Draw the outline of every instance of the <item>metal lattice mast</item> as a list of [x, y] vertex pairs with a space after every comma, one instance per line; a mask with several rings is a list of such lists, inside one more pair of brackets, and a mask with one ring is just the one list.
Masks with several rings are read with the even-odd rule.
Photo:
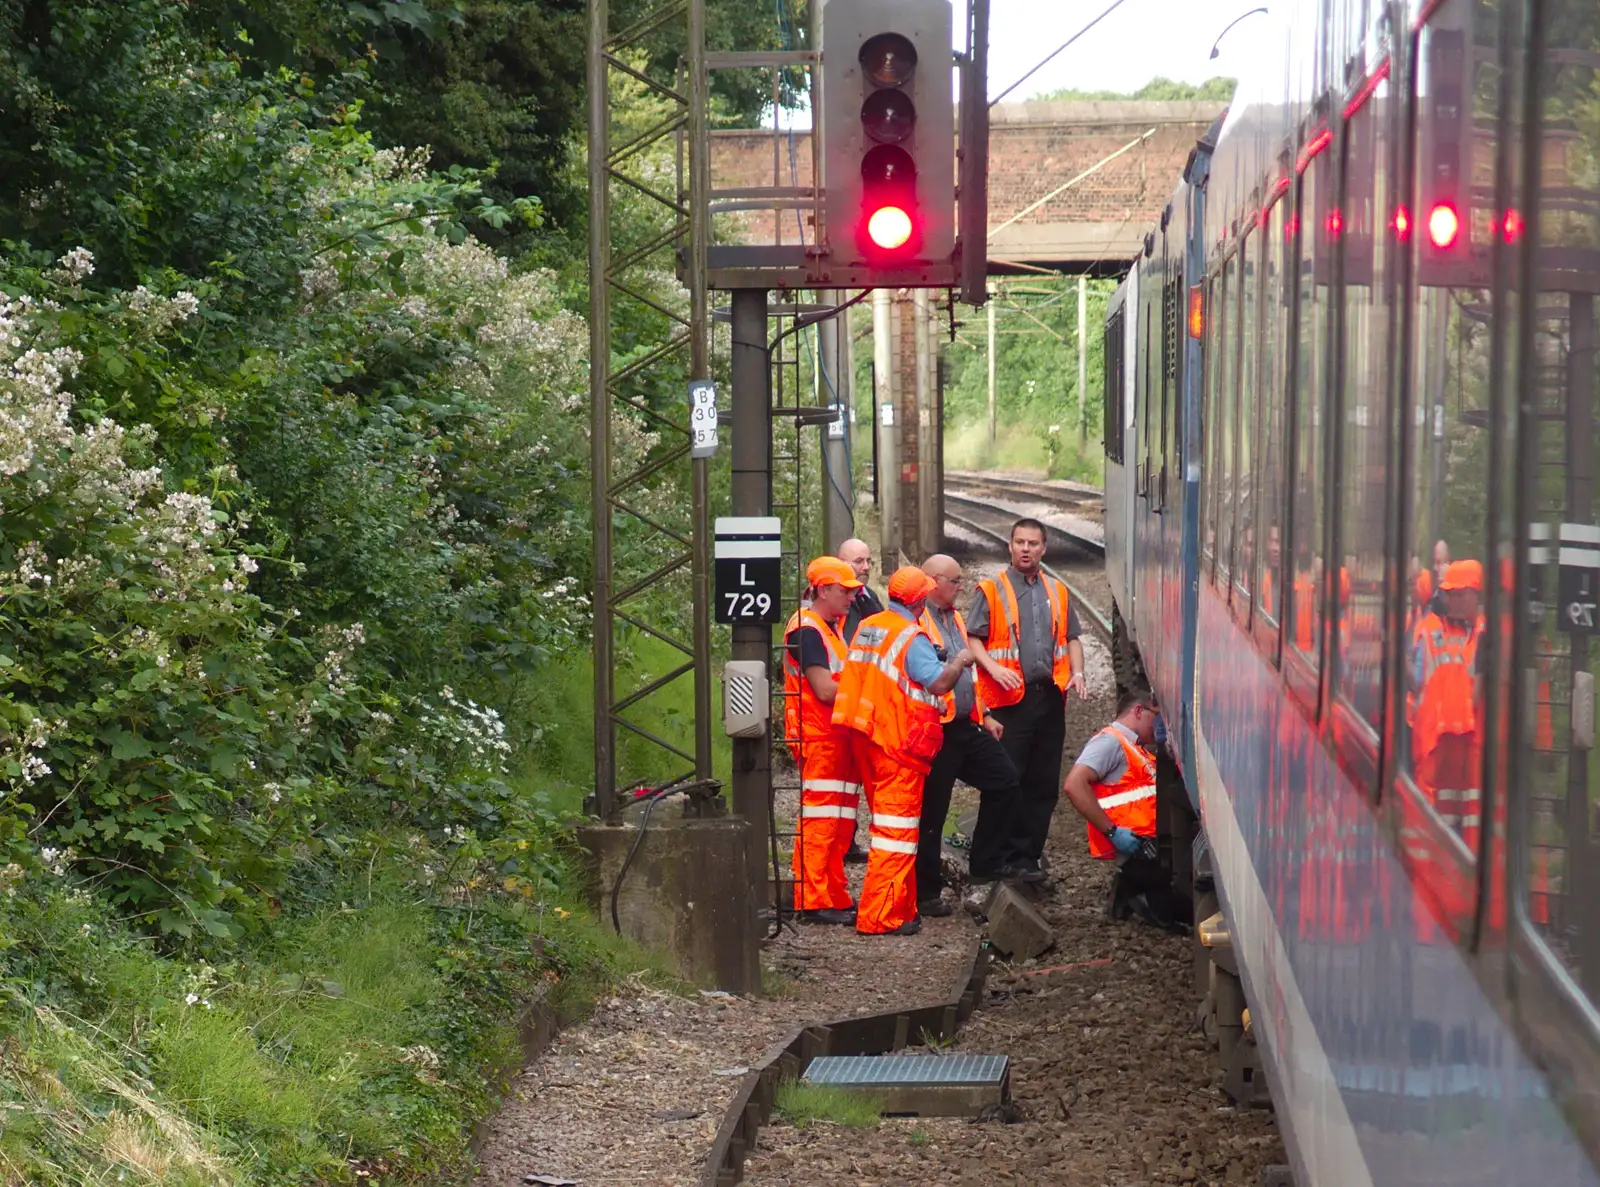
[[[705, 268], [707, 167], [702, 152], [691, 151], [686, 171], [680, 155], [675, 192], [664, 194], [649, 164], [684, 129], [691, 145], [705, 144], [704, 0], [666, 0], [624, 31], [611, 33], [609, 0], [589, 0], [587, 79], [589, 90], [588, 149], [590, 216], [590, 416], [594, 571], [594, 813], [606, 818], [617, 805], [617, 792], [630, 781], [618, 727], [658, 757], [676, 759], [687, 768], [673, 773], [705, 781], [712, 777], [710, 587], [707, 462], [690, 459], [688, 379], [709, 377], [709, 326]], [[619, 630], [661, 641], [680, 657], [670, 669], [632, 690], [618, 690]], [[693, 742], [663, 737], [628, 714], [689, 677], [693, 687]], [[613, 80], [620, 75], [667, 105], [666, 116], [613, 145]], [[666, 216], [666, 225], [617, 250], [616, 198], [623, 190]], [[689, 61], [669, 80], [651, 62], [644, 43], [676, 27], [685, 30]], [[624, 420], [659, 435], [659, 442], [619, 473], [615, 431]], [[659, 339], [634, 348], [625, 364], [613, 359], [614, 328], [623, 322], [660, 326]], [[680, 252], [688, 295], [686, 313], [651, 292], [653, 277], [678, 271]], [[670, 478], [687, 484], [690, 494], [688, 509], [645, 507], [654, 486]]]

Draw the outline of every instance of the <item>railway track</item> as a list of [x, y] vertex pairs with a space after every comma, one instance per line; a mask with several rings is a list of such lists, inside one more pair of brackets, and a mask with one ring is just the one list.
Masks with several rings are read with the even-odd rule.
[[[1008, 545], [1010, 524], [1016, 518], [1013, 511], [982, 500], [956, 494], [947, 490], [945, 496], [947, 521], [980, 538], [991, 541], [1003, 549]], [[1108, 645], [1112, 644], [1113, 632], [1109, 618], [1083, 591], [1080, 585], [1059, 570], [1046, 565], [1045, 571], [1065, 583], [1079, 610]], [[1066, 538], [1068, 544], [1094, 560], [1104, 559], [1104, 545], [1051, 526], [1050, 533]], [[951, 510], [952, 505], [960, 506], [970, 512], [966, 514]]]
[[1103, 504], [1103, 492], [1099, 487], [1063, 480], [1034, 480], [982, 472], [946, 471], [947, 482], [960, 488], [1001, 497], [1021, 497], [1054, 504], [1075, 513], [1091, 510], [1097, 513]]

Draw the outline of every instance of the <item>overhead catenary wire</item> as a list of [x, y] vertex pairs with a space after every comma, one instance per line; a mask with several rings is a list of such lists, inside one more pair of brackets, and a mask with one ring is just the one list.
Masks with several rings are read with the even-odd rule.
[[1094, 27], [1102, 20], [1121, 5], [1126, 0], [1114, 0], [1111, 4], [1075, 33], [1064, 43], [1044, 58], [989, 102], [988, 106], [993, 107], [1015, 90]]

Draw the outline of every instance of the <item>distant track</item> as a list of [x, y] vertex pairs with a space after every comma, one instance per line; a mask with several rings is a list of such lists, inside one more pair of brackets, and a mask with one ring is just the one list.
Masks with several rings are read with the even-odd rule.
[[[945, 519], [971, 533], [994, 542], [1002, 548], [1008, 546], [1009, 512], [999, 511], [980, 501], [961, 498], [947, 491], [945, 497], [947, 506], [952, 503], [971, 504], [988, 511], [990, 518], [985, 522], [947, 510]], [[1110, 619], [1064, 574], [1046, 564], [1045, 571], [1065, 584], [1081, 612], [1087, 616], [1094, 628], [1109, 646], [1114, 639]], [[1093, 542], [1085, 541], [1075, 537], [1081, 544], [1092, 546]], [[1004, 522], [997, 522], [994, 517], [997, 513]], [[1101, 546], [1099, 554], [1103, 559], [1104, 552]]]
[[1005, 497], [1021, 496], [1075, 510], [1084, 507], [1100, 507], [1103, 503], [1103, 492], [1100, 488], [1081, 483], [1059, 480], [1031, 480], [982, 472], [946, 471], [946, 483], [965, 489]]
[[[1014, 507], [1001, 504], [947, 487], [945, 494], [945, 505], [956, 507], [966, 514], [996, 521], [1004, 520], [1006, 530], [1019, 514]], [[1074, 532], [1055, 523], [1047, 523], [1047, 529], [1053, 542], [1097, 560], [1104, 560], [1105, 547], [1103, 542]]]

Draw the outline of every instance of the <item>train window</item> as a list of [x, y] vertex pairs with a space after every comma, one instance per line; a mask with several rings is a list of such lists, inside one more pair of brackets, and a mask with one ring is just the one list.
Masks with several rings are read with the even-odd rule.
[[1206, 281], [1203, 365], [1204, 387], [1201, 412], [1202, 450], [1202, 469], [1203, 549], [1208, 573], [1215, 578], [1217, 518], [1217, 442], [1221, 439], [1217, 427], [1220, 356], [1221, 352], [1218, 340], [1220, 328], [1215, 321], [1214, 312], [1221, 297], [1222, 281], [1215, 276]]
[[1180, 383], [1183, 335], [1184, 290], [1180, 263], [1172, 261], [1173, 274], [1163, 286], [1163, 396], [1161, 502], [1164, 507], [1168, 497], [1168, 480], [1177, 481], [1182, 472], [1181, 443], [1181, 387]]
[[1332, 276], [1329, 225], [1333, 187], [1332, 156], [1324, 149], [1309, 162], [1300, 177], [1296, 218], [1298, 222], [1298, 337], [1294, 391], [1296, 423], [1293, 466], [1292, 583], [1292, 631], [1289, 638], [1296, 653], [1315, 667], [1319, 665], [1324, 561], [1323, 553], [1325, 444], [1322, 403], [1326, 357], [1327, 323]]
[[1231, 585], [1233, 533], [1235, 518], [1234, 457], [1237, 411], [1237, 328], [1234, 312], [1238, 287], [1238, 253], [1234, 252], [1224, 264], [1222, 290], [1215, 320], [1219, 361], [1215, 422], [1218, 429], [1218, 458], [1217, 481], [1218, 527], [1216, 550], [1216, 563], [1224, 598], [1228, 596]]
[[1255, 442], [1255, 388], [1259, 339], [1258, 324], [1257, 258], [1261, 236], [1247, 229], [1239, 247], [1238, 298], [1239, 351], [1235, 502], [1238, 518], [1235, 534], [1235, 562], [1233, 566], [1236, 604], [1244, 614], [1248, 615], [1254, 569], [1254, 510], [1252, 461]]
[[1491, 454], [1488, 411], [1495, 330], [1489, 286], [1490, 232], [1494, 172], [1490, 130], [1494, 127], [1493, 22], [1478, 33], [1491, 39], [1486, 50], [1471, 46], [1472, 0], [1449, 0], [1435, 12], [1416, 42], [1415, 231], [1410, 235], [1415, 289], [1409, 296], [1410, 370], [1403, 414], [1412, 426], [1401, 494], [1408, 593], [1403, 666], [1405, 727], [1400, 732], [1398, 798], [1401, 841], [1432, 915], [1456, 935], [1470, 926], [1477, 892], [1470, 873], [1481, 839], [1483, 708], [1491, 628], [1484, 615], [1485, 582], [1495, 575], [1487, 549]]
[[1261, 372], [1258, 390], [1263, 426], [1260, 466], [1261, 495], [1257, 520], [1262, 526], [1262, 545], [1258, 554], [1259, 572], [1256, 607], [1258, 616], [1275, 629], [1280, 615], [1278, 593], [1282, 576], [1282, 470], [1285, 454], [1284, 441], [1286, 386], [1286, 350], [1293, 291], [1292, 278], [1285, 269], [1286, 237], [1290, 231], [1288, 215], [1293, 203], [1281, 199], [1275, 202], [1263, 220], [1261, 235]]
[[1335, 592], [1339, 621], [1335, 686], [1341, 700], [1371, 727], [1373, 745], [1383, 725], [1383, 597], [1386, 497], [1390, 460], [1390, 331], [1391, 289], [1396, 273], [1392, 223], [1391, 150], [1392, 102], [1387, 82], [1381, 83], [1345, 125], [1345, 198], [1335, 216], [1343, 226], [1337, 237], [1343, 252], [1343, 356], [1341, 401], [1341, 449], [1338, 474], [1340, 506], [1340, 564]]
[[1596, 748], [1595, 685], [1600, 669], [1600, 645], [1595, 638], [1600, 586], [1600, 488], [1596, 480], [1600, 446], [1600, 318], [1597, 314], [1600, 260], [1594, 229], [1600, 222], [1600, 186], [1594, 167], [1593, 102], [1600, 89], [1600, 22], [1593, 0], [1551, 0], [1546, 34], [1566, 52], [1542, 69], [1542, 103], [1532, 126], [1541, 144], [1540, 173], [1528, 181], [1537, 191], [1538, 231], [1525, 246], [1537, 262], [1533, 339], [1522, 344], [1530, 390], [1524, 389], [1525, 462], [1531, 494], [1529, 609], [1533, 638], [1523, 649], [1523, 704], [1528, 707], [1520, 762], [1520, 870], [1517, 889], [1524, 917], [1591, 1003], [1600, 1003], [1600, 838], [1596, 830], [1600, 767]]
[[1104, 376], [1103, 390], [1105, 451], [1109, 461], [1120, 465], [1123, 461], [1123, 360], [1124, 310], [1120, 306], [1108, 320], [1105, 331], [1103, 356]]

